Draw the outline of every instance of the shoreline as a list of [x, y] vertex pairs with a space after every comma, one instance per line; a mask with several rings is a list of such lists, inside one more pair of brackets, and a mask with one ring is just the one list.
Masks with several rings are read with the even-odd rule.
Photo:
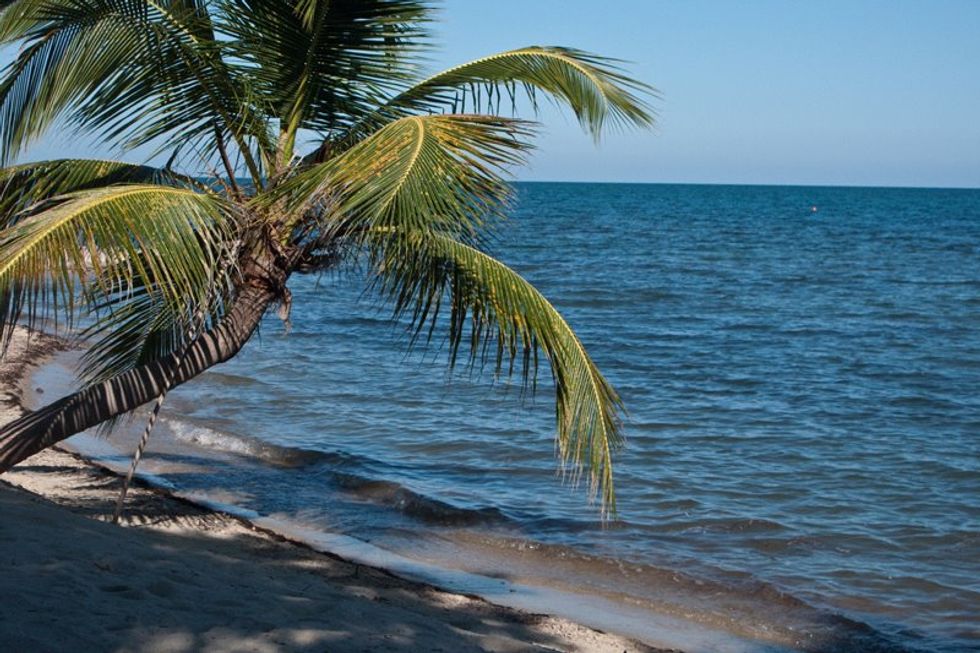
[[[121, 477], [74, 453], [55, 448], [42, 451], [0, 477], [0, 498], [5, 516], [0, 531], [0, 551], [12, 571], [4, 575], [4, 593], [18, 598], [0, 617], [0, 636], [16, 649], [41, 651], [74, 648], [162, 651], [223, 650], [294, 651], [328, 650], [565, 651], [665, 651], [618, 635], [602, 632], [561, 618], [498, 606], [479, 597], [453, 593], [309, 547], [232, 515], [200, 506], [134, 478], [121, 527], [108, 525]], [[66, 346], [60, 340], [34, 331], [28, 348], [26, 330], [19, 327], [0, 369], [0, 424], [21, 414], [27, 373]], [[52, 613], [56, 614], [60, 629], [44, 628]], [[263, 601], [256, 601], [272, 587], [280, 591]]]

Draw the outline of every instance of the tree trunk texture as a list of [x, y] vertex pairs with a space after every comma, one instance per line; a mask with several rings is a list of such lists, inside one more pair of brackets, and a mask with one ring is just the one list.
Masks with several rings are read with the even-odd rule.
[[258, 326], [268, 307], [279, 298], [284, 288], [288, 272], [272, 264], [263, 266], [253, 262], [243, 273], [243, 284], [229, 311], [214, 328], [200, 335], [185, 352], [176, 353], [67, 396], [28, 414], [0, 428], [0, 475], [32, 455], [69, 437], [133, 410], [157, 397], [169, 376], [171, 388], [181, 385], [211, 367], [228, 360], [238, 353]]

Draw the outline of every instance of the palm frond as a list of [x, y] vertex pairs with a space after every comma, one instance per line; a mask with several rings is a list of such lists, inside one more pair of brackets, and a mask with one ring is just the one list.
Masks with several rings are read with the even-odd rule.
[[557, 450], [564, 469], [570, 464], [575, 471], [588, 470], [592, 495], [600, 494], [604, 509], [615, 511], [612, 451], [622, 443], [621, 420], [624, 405], [611, 385], [606, 381], [567, 322], [537, 289], [509, 267], [474, 247], [439, 234], [372, 232], [375, 270], [378, 290], [393, 302], [396, 316], [409, 318], [416, 337], [427, 329], [429, 338], [438, 324], [444, 301], [449, 301], [448, 322], [451, 366], [455, 364], [460, 348], [467, 348], [471, 363], [492, 361], [498, 373], [513, 374], [519, 365], [525, 384], [533, 383], [538, 362], [537, 351], [543, 352], [550, 364], [556, 391]]
[[333, 0], [329, 3], [310, 0], [221, 0], [218, 4], [221, 31], [229, 36], [230, 55], [247, 63], [261, 95], [273, 107], [272, 112], [280, 121], [288, 160], [299, 128], [328, 132], [346, 127], [368, 113], [416, 74], [418, 53], [425, 49], [426, 31], [430, 10], [426, 3], [415, 0]]
[[25, 211], [29, 209], [39, 210], [46, 207], [51, 200], [74, 192], [120, 184], [145, 183], [202, 188], [202, 184], [193, 179], [165, 169], [110, 160], [63, 159], [28, 163], [0, 169], [0, 229], [10, 225], [13, 219], [26, 217]]
[[[119, 17], [117, 7], [106, 5], [99, 11], [92, 7], [84, 8], [63, 3], [61, 16], [55, 17], [56, 7], [36, 0], [20, 0], [5, 11], [0, 20], [0, 41], [6, 42], [15, 37], [25, 39], [25, 44], [16, 58], [4, 69], [0, 89], [0, 160], [8, 161], [28, 143], [51, 125], [66, 107], [95, 91], [103, 80], [112, 79], [128, 60], [135, 59], [144, 47], [145, 37], [131, 30]], [[84, 70], [73, 67], [73, 61], [82, 58], [87, 65]]]
[[268, 142], [264, 120], [254, 107], [245, 82], [224, 63], [205, 5], [191, 0], [146, 3], [141, 0], [18, 0], [0, 15], [0, 42], [16, 38], [24, 41], [20, 53], [3, 71], [0, 81], [0, 160], [9, 161], [30, 142], [61, 119], [98, 134], [125, 149], [153, 142], [169, 149], [175, 146], [204, 145], [212, 157], [216, 151], [215, 132], [232, 135], [253, 176], [259, 175], [248, 140]]
[[572, 110], [584, 128], [597, 139], [606, 125], [647, 127], [655, 120], [646, 98], [656, 97], [656, 90], [625, 75], [617, 61], [575, 49], [556, 47], [532, 46], [499, 53], [451, 68], [430, 77], [394, 97], [358, 126], [358, 130], [373, 129], [379, 124], [409, 113], [445, 111], [456, 113], [470, 111], [498, 114], [507, 109], [516, 114], [518, 100], [523, 94], [536, 105], [538, 93], [543, 93]]
[[177, 188], [145, 184], [103, 188], [70, 194], [63, 203], [33, 214], [0, 231], [0, 340], [6, 342], [16, 321], [24, 316], [30, 325], [47, 316], [63, 320], [66, 328], [72, 327], [81, 315], [100, 310], [99, 299], [108, 296], [131, 297], [152, 289], [156, 301], [170, 305], [175, 313], [205, 305], [218, 259], [233, 223], [225, 204], [218, 197]]
[[127, 290], [118, 294], [104, 293], [106, 297], [97, 303], [96, 319], [81, 332], [80, 340], [90, 343], [83, 355], [79, 375], [85, 385], [95, 385], [148, 362], [162, 358], [179, 349], [192, 326], [190, 316], [186, 310], [172, 310], [172, 305], [165, 301], [155, 287], [142, 284], [131, 293]]
[[529, 124], [517, 120], [471, 115], [431, 115], [407, 117], [389, 124], [338, 157], [299, 173], [269, 197], [276, 200], [284, 198], [287, 208], [296, 215], [318, 207], [322, 212], [319, 225], [322, 236], [355, 235], [369, 229], [428, 230], [470, 240], [477, 238], [489, 219], [502, 215], [511, 189], [502, 177], [511, 167], [521, 164], [528, 149]]
[[[185, 297], [183, 302], [177, 304], [165, 296], [161, 280], [137, 278], [110, 286], [97, 285], [93, 290], [88, 312], [89, 322], [79, 336], [88, 345], [82, 357], [79, 375], [85, 384], [94, 385], [184, 349], [197, 334], [217, 324], [235, 293], [234, 285], [239, 279], [234, 242], [223, 242], [227, 249], [216, 252], [208, 261], [210, 269], [206, 276], [195, 276], [194, 281], [198, 286], [193, 294]], [[149, 265], [143, 265], [144, 270], [153, 271]]]
[[6, 45], [14, 42], [24, 37], [35, 23], [40, 0], [0, 0], [0, 45]]

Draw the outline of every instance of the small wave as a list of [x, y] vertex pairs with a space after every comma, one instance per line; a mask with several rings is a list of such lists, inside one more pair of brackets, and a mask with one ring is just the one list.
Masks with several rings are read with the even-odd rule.
[[497, 524], [508, 521], [506, 517], [499, 509], [491, 507], [479, 508], [463, 508], [417, 493], [395, 482], [368, 478], [348, 473], [334, 472], [331, 476], [338, 487], [373, 503], [395, 509], [408, 516], [430, 525], [447, 526], [467, 526]]
[[688, 430], [693, 428], [696, 425], [678, 422], [662, 422], [650, 421], [648, 422], [638, 422], [630, 424], [632, 428], [638, 431], [665, 431]]
[[892, 406], [906, 408], [932, 408], [938, 410], [953, 410], [961, 407], [957, 403], [944, 399], [936, 397], [917, 395], [903, 395], [887, 399], [888, 404]]
[[497, 524], [507, 522], [507, 518], [498, 508], [463, 508], [419, 494], [396, 482], [368, 477], [337, 469], [366, 468], [371, 461], [337, 452], [327, 452], [272, 444], [256, 439], [221, 431], [186, 421], [170, 419], [165, 421], [176, 439], [199, 447], [255, 459], [274, 466], [290, 468], [320, 466], [319, 474], [321, 478], [360, 499], [395, 510], [428, 525], [451, 526], [467, 526]]
[[685, 531], [712, 533], [738, 533], [742, 534], [763, 533], [782, 532], [788, 530], [784, 525], [774, 521], [758, 518], [747, 518], [731, 517], [727, 518], [704, 519], [694, 522], [683, 524]]
[[269, 385], [263, 381], [253, 376], [246, 376], [224, 372], [220, 372], [211, 370], [206, 373], [209, 380], [223, 386], [238, 388], [260, 388]]
[[276, 445], [260, 440], [213, 429], [209, 427], [177, 419], [162, 419], [161, 423], [166, 423], [175, 438], [198, 447], [258, 459], [266, 463], [281, 467], [303, 467], [330, 462], [337, 463], [345, 461], [347, 457], [340, 454]]

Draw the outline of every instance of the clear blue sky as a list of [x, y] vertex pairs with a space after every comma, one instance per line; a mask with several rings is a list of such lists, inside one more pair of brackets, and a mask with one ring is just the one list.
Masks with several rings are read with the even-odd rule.
[[[445, 0], [436, 30], [441, 46], [432, 66], [443, 67], [497, 51], [530, 44], [569, 45], [629, 60], [631, 73], [661, 90], [659, 127], [653, 132], [610, 136], [597, 148], [572, 119], [549, 109], [540, 116], [547, 126], [531, 167], [518, 173], [521, 179], [538, 180], [942, 186], [980, 187], [980, 0], [822, 0], [811, 2], [784, 0], [707, 1], [618, 0], [601, 3], [590, 0]], [[75, 149], [53, 137], [33, 150], [30, 159], [59, 155]]]

